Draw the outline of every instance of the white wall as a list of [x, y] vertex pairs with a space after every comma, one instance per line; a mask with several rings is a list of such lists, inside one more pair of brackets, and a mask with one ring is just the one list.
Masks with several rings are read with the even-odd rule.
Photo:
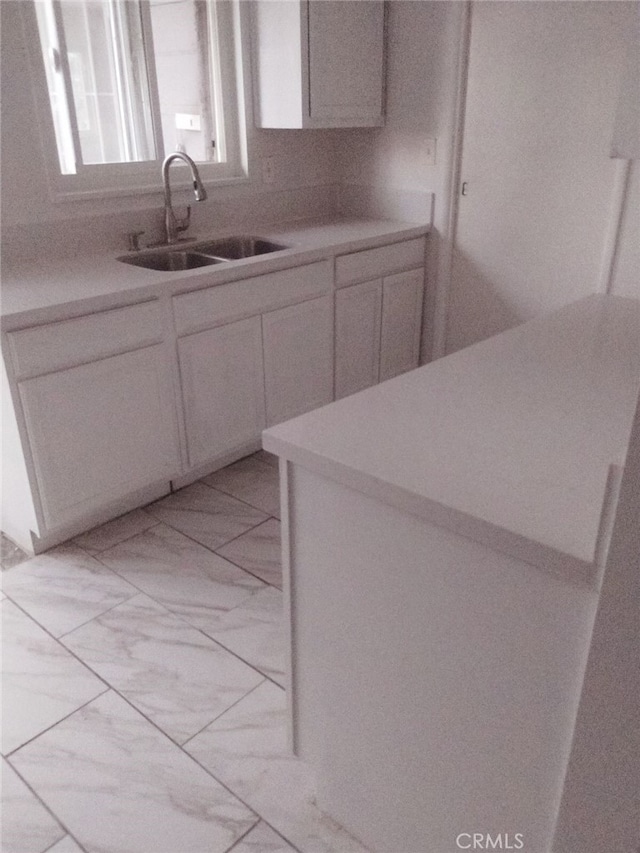
[[460, 199], [448, 316], [447, 351], [452, 351], [601, 289], [601, 269], [607, 246], [612, 196], [616, 181], [616, 162], [609, 157], [627, 34], [633, 20], [635, 3], [479, 2], [473, 8], [461, 179], [468, 182], [468, 194]]
[[[547, 170], [535, 193], [536, 243], [531, 234], [523, 233], [515, 262], [513, 240], [505, 249], [502, 277], [511, 281], [504, 300], [495, 296], [495, 281], [454, 298], [449, 305], [449, 346], [455, 348], [534, 316], [601, 287], [600, 272], [612, 207], [613, 178], [617, 167], [609, 155], [619, 76], [633, 3], [502, 3], [480, 2], [482, 17], [506, 15], [514, 11], [534, 25], [528, 38], [521, 34], [512, 74], [500, 68], [501, 87], [499, 92], [491, 79], [478, 82], [489, 107], [499, 98], [507, 98], [500, 106], [508, 120], [521, 123], [509, 155], [515, 165], [508, 185], [497, 188], [503, 198], [519, 198], [527, 204], [519, 164], [535, 153]], [[346, 190], [351, 193], [354, 185], [362, 197], [374, 202], [398, 192], [435, 191], [434, 231], [431, 237], [423, 355], [425, 361], [438, 330], [433, 327], [436, 291], [446, 288], [446, 235], [449, 211], [447, 200], [456, 99], [456, 73], [465, 3], [391, 0], [389, 12], [388, 114], [386, 126], [373, 135], [354, 134], [350, 150], [339, 149]], [[627, 197], [612, 285], [613, 292], [640, 297], [637, 235], [640, 216], [639, 178], [636, 164]], [[488, 215], [478, 225], [477, 243], [494, 243], [501, 236]], [[431, 166], [425, 159], [425, 139], [437, 138], [436, 164]], [[484, 35], [494, 56], [505, 46], [487, 29]], [[563, 232], [549, 224], [556, 213], [562, 218]], [[511, 226], [508, 206], [500, 213], [506, 228]], [[505, 143], [507, 134], [496, 131], [496, 147]], [[478, 317], [488, 324], [474, 329]], [[536, 191], [535, 177], [526, 191]]]
[[[402, 215], [401, 202], [408, 208], [406, 219], [417, 218], [426, 195], [434, 192], [433, 230], [429, 240], [428, 270], [423, 341], [423, 362], [430, 357], [433, 341], [433, 316], [435, 308], [435, 291], [441, 236], [446, 229], [448, 218], [448, 185], [455, 117], [456, 75], [462, 19], [465, 13], [465, 4], [461, 2], [431, 2], [427, 0], [392, 0], [388, 9], [387, 125], [374, 133], [354, 132], [347, 146], [339, 147], [344, 201], [359, 197], [370, 205], [373, 212], [383, 212], [393, 204], [393, 212]], [[427, 140], [436, 140], [435, 162], [429, 160]], [[432, 211], [423, 209], [422, 218], [429, 220]], [[396, 194], [402, 198], [397, 203]]]

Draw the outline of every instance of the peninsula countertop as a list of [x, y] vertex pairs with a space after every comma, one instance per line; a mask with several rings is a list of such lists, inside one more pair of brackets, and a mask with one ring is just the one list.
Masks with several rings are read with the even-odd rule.
[[569, 572], [579, 582], [596, 583], [596, 552], [610, 466], [623, 466], [640, 383], [640, 301], [620, 297], [593, 295], [401, 376], [270, 429], [263, 434], [264, 448], [356, 490], [541, 567]]

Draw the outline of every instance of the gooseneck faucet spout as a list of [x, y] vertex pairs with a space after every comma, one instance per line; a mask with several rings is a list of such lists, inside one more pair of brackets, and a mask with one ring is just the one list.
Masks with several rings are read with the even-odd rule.
[[164, 191], [166, 243], [171, 244], [178, 240], [178, 233], [187, 229], [190, 221], [190, 206], [187, 210], [187, 217], [179, 222], [173, 210], [172, 205], [169, 172], [171, 164], [177, 160], [181, 160], [190, 167], [196, 201], [203, 201], [208, 197], [194, 160], [185, 153], [175, 152], [168, 155], [164, 160], [162, 166], [162, 175]]

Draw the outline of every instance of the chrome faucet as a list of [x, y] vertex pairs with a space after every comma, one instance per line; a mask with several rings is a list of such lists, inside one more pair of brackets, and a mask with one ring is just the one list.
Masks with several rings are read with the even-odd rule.
[[190, 167], [196, 201], [203, 201], [208, 197], [202, 182], [195, 162], [186, 153], [175, 152], [168, 155], [164, 160], [162, 166], [162, 175], [164, 192], [166, 244], [171, 244], [177, 242], [179, 232], [186, 231], [190, 223], [191, 207], [187, 207], [187, 215], [184, 219], [178, 220], [172, 208], [170, 183], [169, 178], [169, 170], [172, 163], [176, 160], [182, 160]]

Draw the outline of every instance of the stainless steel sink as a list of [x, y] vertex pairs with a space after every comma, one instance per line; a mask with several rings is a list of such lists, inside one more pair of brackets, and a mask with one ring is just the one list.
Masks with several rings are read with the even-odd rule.
[[168, 246], [160, 251], [133, 253], [117, 258], [121, 262], [149, 269], [163, 271], [184, 271], [219, 263], [242, 259], [283, 250], [289, 248], [257, 237], [241, 236], [235, 236], [216, 240], [199, 242], [193, 244], [187, 249]]
[[124, 263], [149, 269], [163, 271], [185, 271], [224, 262], [222, 258], [215, 257], [194, 251], [176, 250], [165, 250], [156, 252], [146, 252], [119, 257], [118, 260]]
[[207, 242], [199, 243], [194, 247], [196, 251], [226, 260], [237, 260], [256, 256], [286, 249], [288, 247], [255, 237], [243, 236], [234, 236]]

